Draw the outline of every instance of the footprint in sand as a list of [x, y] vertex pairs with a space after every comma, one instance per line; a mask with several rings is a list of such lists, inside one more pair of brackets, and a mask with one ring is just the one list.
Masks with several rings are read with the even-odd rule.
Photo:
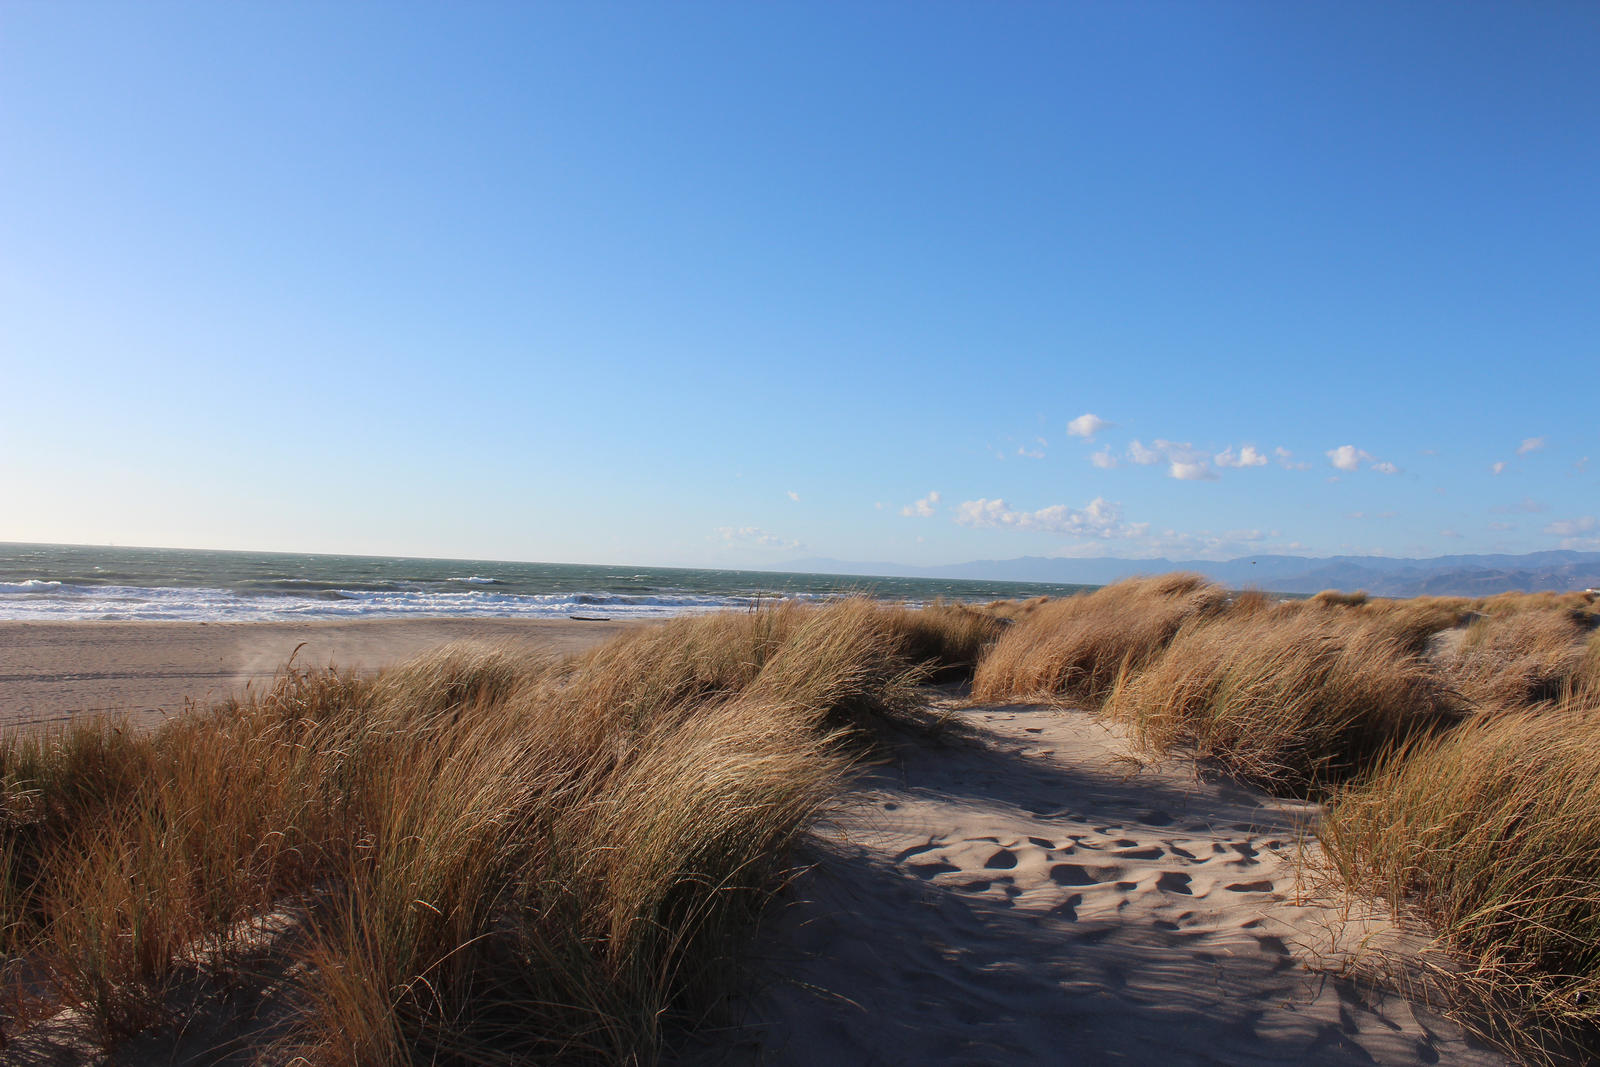
[[1066, 900], [1051, 910], [1051, 914], [1055, 915], [1069, 922], [1076, 922], [1078, 918], [1076, 909], [1083, 902], [1083, 896], [1079, 894], [1073, 894]]
[[1243, 893], [1268, 893], [1273, 891], [1275, 887], [1273, 882], [1269, 880], [1261, 880], [1245, 883], [1235, 883], [1224, 886], [1228, 891]]
[[1008, 849], [1002, 848], [989, 857], [984, 865], [986, 869], [997, 870], [1005, 870], [1012, 869], [1018, 866], [1018, 860], [1016, 854]]
[[1263, 953], [1284, 956], [1290, 955], [1290, 950], [1283, 939], [1272, 935], [1258, 935], [1256, 939]]
[[1192, 880], [1190, 875], [1182, 872], [1172, 871], [1162, 872], [1156, 883], [1157, 889], [1161, 891], [1186, 895], [1194, 895], [1190, 884]]
[[936, 860], [931, 862], [908, 865], [911, 871], [924, 880], [932, 879], [940, 875], [960, 871], [960, 867], [940, 860]]
[[894, 864], [901, 864], [914, 857], [944, 847], [930, 839], [927, 843], [905, 849], [896, 855], [893, 859]]
[[1153, 860], [1161, 858], [1165, 853], [1162, 848], [1155, 846], [1148, 846], [1139, 848], [1129, 849], [1115, 853], [1118, 858], [1134, 860]]
[[1087, 867], [1076, 864], [1057, 864], [1051, 868], [1049, 873], [1052, 880], [1059, 885], [1068, 886], [1086, 886], [1104, 884], [1121, 875], [1123, 869], [1119, 866], [1103, 866]]

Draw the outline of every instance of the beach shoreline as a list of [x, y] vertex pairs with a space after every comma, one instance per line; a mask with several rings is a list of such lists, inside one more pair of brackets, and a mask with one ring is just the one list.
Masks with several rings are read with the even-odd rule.
[[124, 714], [145, 725], [182, 710], [187, 701], [207, 705], [270, 682], [294, 654], [296, 665], [373, 671], [453, 641], [480, 642], [531, 655], [559, 655], [586, 650], [646, 621], [450, 617], [242, 622], [116, 621], [30, 622], [0, 621], [0, 728], [61, 722], [82, 714]]

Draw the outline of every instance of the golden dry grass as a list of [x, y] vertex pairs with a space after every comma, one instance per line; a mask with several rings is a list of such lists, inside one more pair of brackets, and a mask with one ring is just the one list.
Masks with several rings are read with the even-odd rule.
[[972, 687], [972, 698], [983, 701], [1075, 699], [1094, 703], [1104, 697], [1122, 673], [1139, 669], [1157, 654], [1188, 619], [1225, 611], [1229, 599], [1227, 592], [1197, 576], [1182, 574], [1122, 581], [1094, 591], [1044, 603], [1019, 618], [999, 638], [977, 666]]
[[280, 955], [276, 1016], [261, 1025], [266, 1060], [315, 1064], [651, 1060], [664, 1043], [664, 1027], [727, 981], [729, 952], [783, 872], [789, 844], [835, 796], [848, 763], [842, 737], [915, 713], [912, 688], [924, 669], [906, 657], [911, 631], [894, 613], [857, 599], [814, 610], [791, 607], [668, 622], [570, 660], [521, 664], [494, 650], [447, 648], [369, 681], [330, 672], [288, 672], [270, 689], [140, 734], [113, 720], [78, 721], [59, 731], [0, 736], [0, 904], [10, 1025], [62, 1004], [86, 1011], [107, 1048], [139, 1030], [181, 1024], [195, 988], [247, 988], [260, 953]]
[[1440, 677], [1386, 625], [1292, 605], [1287, 608], [1194, 619], [1182, 627], [1163, 652], [1144, 671], [1123, 673], [1106, 702], [1105, 714], [1128, 725], [1140, 742], [1156, 750], [1183, 749], [1219, 762], [1237, 776], [1276, 789], [1306, 790], [1349, 776], [1388, 747], [1418, 731], [1435, 730], [1459, 717], [1461, 705]]
[[1540, 606], [1514, 613], [1500, 612], [1476, 616], [1454, 647], [1437, 657], [1441, 667], [1449, 673], [1469, 699], [1485, 709], [1505, 709], [1557, 700], [1587, 673], [1584, 643], [1593, 631], [1596, 617], [1584, 610]]
[[1398, 912], [1429, 922], [1468, 963], [1448, 979], [1496, 1040], [1524, 1058], [1552, 1061], [1600, 1052], [1600, 637], [1594, 594], [1518, 593], [1487, 597], [1382, 598], [1331, 591], [1283, 604], [1256, 593], [1224, 598], [1192, 578], [1170, 575], [1041, 605], [1020, 617], [979, 663], [973, 690], [980, 699], [1096, 699], [1152, 750], [1188, 750], [1215, 761], [1232, 774], [1271, 788], [1334, 797], [1321, 833], [1324, 850], [1352, 893], [1377, 893]]
[[1454, 983], [1490, 1011], [1479, 1018], [1492, 1034], [1531, 1059], [1562, 1058], [1585, 1046], [1593, 1053], [1600, 1030], [1600, 721], [1600, 690], [1579, 691], [1552, 707], [1477, 716], [1449, 733], [1418, 742], [1388, 758], [1372, 775], [1337, 798], [1320, 830], [1323, 849], [1349, 886], [1377, 894], [1398, 912], [1426, 920], [1466, 962]]

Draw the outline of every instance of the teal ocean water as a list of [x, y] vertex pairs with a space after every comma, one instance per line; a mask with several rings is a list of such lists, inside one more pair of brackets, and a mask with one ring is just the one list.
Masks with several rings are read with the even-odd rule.
[[445, 616], [528, 617], [560, 618], [575, 614], [616, 618], [666, 616], [746, 607], [767, 598], [818, 600], [855, 593], [916, 604], [936, 599], [976, 602], [1041, 595], [1065, 595], [1087, 587], [1075, 585], [620, 566], [0, 543], [0, 620], [165, 620], [226, 621]]

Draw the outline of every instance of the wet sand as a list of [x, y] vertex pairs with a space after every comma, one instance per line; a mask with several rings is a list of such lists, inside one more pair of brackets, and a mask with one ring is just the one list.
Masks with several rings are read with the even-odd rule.
[[223, 699], [249, 685], [263, 686], [295, 654], [296, 665], [375, 670], [440, 645], [459, 640], [486, 642], [537, 655], [576, 652], [607, 640], [638, 622], [462, 618], [337, 621], [210, 623], [181, 622], [0, 622], [0, 725], [62, 721], [74, 715], [101, 712], [125, 713], [140, 721], [152, 721], [183, 708], [187, 699], [203, 704]]

